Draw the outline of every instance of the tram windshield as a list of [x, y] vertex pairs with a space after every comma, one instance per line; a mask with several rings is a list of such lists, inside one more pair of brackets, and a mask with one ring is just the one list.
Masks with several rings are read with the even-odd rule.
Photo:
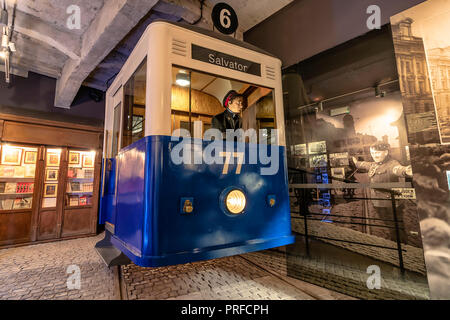
[[263, 129], [268, 129], [261, 132], [261, 138], [258, 134], [258, 143], [266, 144], [275, 143], [271, 136], [271, 129], [276, 129], [274, 93], [272, 89], [196, 71], [174, 66], [172, 70], [171, 116], [172, 132], [177, 129], [187, 129], [194, 138], [202, 138], [204, 133], [213, 126], [213, 117], [219, 117], [226, 109], [223, 105], [224, 97], [232, 90], [242, 96], [242, 111], [233, 115], [233, 119], [240, 118], [233, 127], [236, 129], [241, 128], [245, 131], [252, 128], [258, 133]]
[[145, 113], [146, 91], [147, 60], [145, 59], [140, 65], [135, 72], [127, 82], [124, 87], [123, 115], [122, 148], [123, 148], [144, 137], [145, 127]]

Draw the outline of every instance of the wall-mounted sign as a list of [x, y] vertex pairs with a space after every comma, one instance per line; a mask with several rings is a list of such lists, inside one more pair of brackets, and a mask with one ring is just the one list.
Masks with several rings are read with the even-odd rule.
[[192, 44], [192, 59], [193, 59], [208, 63], [222, 67], [245, 73], [261, 76], [261, 66], [260, 64], [236, 57], [223, 53], [199, 46]]
[[238, 19], [236, 14], [232, 7], [225, 3], [219, 3], [214, 6], [212, 12], [211, 17], [215, 27], [222, 33], [227, 34], [227, 35], [232, 34], [237, 30], [238, 26]]

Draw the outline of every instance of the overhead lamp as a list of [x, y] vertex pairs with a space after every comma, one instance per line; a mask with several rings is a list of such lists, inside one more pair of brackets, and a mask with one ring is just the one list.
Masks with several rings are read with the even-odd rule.
[[176, 84], [177, 84], [183, 87], [186, 87], [190, 85], [190, 75], [183, 71], [180, 71], [176, 76]]
[[1, 45], [1, 47], [5, 48], [9, 48], [9, 38], [6, 32], [2, 32]]
[[8, 24], [8, 15], [7, 11], [3, 9], [3, 10], [0, 11], [0, 27], [6, 27]]

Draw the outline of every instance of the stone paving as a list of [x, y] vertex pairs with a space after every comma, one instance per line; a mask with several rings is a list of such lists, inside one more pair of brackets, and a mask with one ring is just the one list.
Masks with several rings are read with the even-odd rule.
[[349, 297], [336, 293], [332, 294], [330, 290], [323, 289], [297, 280], [280, 277], [239, 256], [233, 256], [219, 259], [159, 268], [142, 268], [132, 264], [122, 267], [122, 272], [127, 298], [131, 300], [138, 299], [171, 299], [208, 300], [212, 299], [219, 300], [303, 300], [328, 299], [345, 299]]
[[[103, 238], [103, 234], [95, 237], [76, 239], [0, 250], [0, 300], [10, 299], [17, 300], [30, 299], [28, 300], [73, 299], [89, 300], [94, 299], [106, 300], [119, 298], [115, 293], [113, 271], [107, 268], [93, 248], [96, 242]], [[76, 265], [80, 268], [81, 282], [81, 289], [68, 290], [67, 281], [71, 275], [66, 272], [70, 265]]]
[[[308, 233], [313, 236], [318, 236], [370, 244], [389, 247], [396, 248], [396, 243], [392, 241], [346, 228], [340, 227], [332, 224], [313, 221], [308, 221]], [[397, 266], [399, 265], [398, 252], [395, 250], [384, 249], [376, 247], [365, 246], [347, 242], [322, 239], [321, 241], [326, 242], [331, 244], [378, 260], [387, 262]], [[423, 249], [408, 245], [402, 244], [404, 264], [406, 269], [425, 275], [426, 271]], [[304, 234], [304, 223], [303, 219], [292, 219], [292, 230], [300, 234]]]
[[[94, 248], [95, 243], [104, 238], [102, 233], [95, 237], [76, 239], [0, 250], [0, 300], [13, 300], [26, 299], [31, 300], [74, 299], [91, 300], [128, 299], [187, 299], [198, 300], [205, 299], [250, 300], [271, 299], [275, 300], [288, 299], [310, 300], [315, 299], [351, 299], [347, 296], [264, 269], [264, 265], [259, 265], [252, 262], [245, 255], [159, 268], [142, 268], [133, 264], [122, 266], [119, 279], [119, 275], [104, 265]], [[72, 290], [67, 289], [67, 280], [72, 275], [67, 273], [67, 269], [71, 264], [80, 267], [81, 281], [81, 289]]]
[[[351, 252], [347, 252], [343, 249], [319, 242], [310, 241], [311, 253], [309, 257], [302, 251], [304, 247], [302, 242], [297, 240], [296, 244], [284, 248], [285, 252], [272, 250], [250, 253], [242, 256], [254, 263], [259, 264], [264, 264], [266, 270], [312, 283], [322, 287], [356, 297], [366, 299], [396, 300], [400, 299], [415, 300], [429, 300], [429, 292], [427, 278], [422, 275], [408, 271], [402, 276], [398, 269], [388, 264], [360, 255]], [[367, 280], [369, 276], [367, 272], [367, 266], [376, 265], [380, 267], [381, 275], [381, 288], [369, 290], [367, 286]]]

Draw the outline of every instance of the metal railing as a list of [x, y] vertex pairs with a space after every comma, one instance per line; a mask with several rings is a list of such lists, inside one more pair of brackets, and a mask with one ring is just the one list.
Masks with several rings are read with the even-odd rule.
[[[397, 251], [398, 255], [399, 267], [403, 275], [405, 271], [403, 253], [401, 242], [400, 231], [405, 231], [404, 227], [399, 226], [404, 222], [398, 218], [396, 201], [396, 197], [402, 193], [391, 189], [394, 188], [411, 188], [411, 183], [393, 183], [371, 184], [362, 184], [334, 177], [332, 184], [300, 184], [290, 183], [288, 188], [293, 191], [294, 195], [290, 195], [290, 198], [297, 198], [298, 211], [291, 211], [291, 213], [298, 214], [299, 216], [290, 215], [292, 219], [302, 219], [304, 223], [304, 234], [295, 232], [294, 233], [305, 238], [305, 244], [306, 254], [310, 256], [310, 239], [333, 241], [385, 249]], [[314, 213], [309, 210], [309, 205], [320, 200], [311, 198], [311, 190], [315, 189], [320, 190], [346, 189], [348, 190], [361, 189], [363, 188], [369, 188], [385, 194], [389, 194], [389, 198], [355, 197], [341, 197], [345, 200], [369, 200], [390, 201], [392, 208], [392, 219], [387, 219], [337, 214]], [[317, 216], [324, 217], [348, 218], [351, 221], [331, 221], [332, 223], [391, 229], [395, 229], [396, 247], [383, 246], [367, 242], [360, 242], [321, 236], [310, 234], [308, 227], [308, 221], [324, 221]], [[295, 174], [302, 174], [304, 179], [305, 174], [315, 174], [302, 170], [289, 168], [289, 180], [295, 180]], [[382, 224], [386, 222], [391, 224]], [[357, 222], [353, 221], [354, 218]]]

